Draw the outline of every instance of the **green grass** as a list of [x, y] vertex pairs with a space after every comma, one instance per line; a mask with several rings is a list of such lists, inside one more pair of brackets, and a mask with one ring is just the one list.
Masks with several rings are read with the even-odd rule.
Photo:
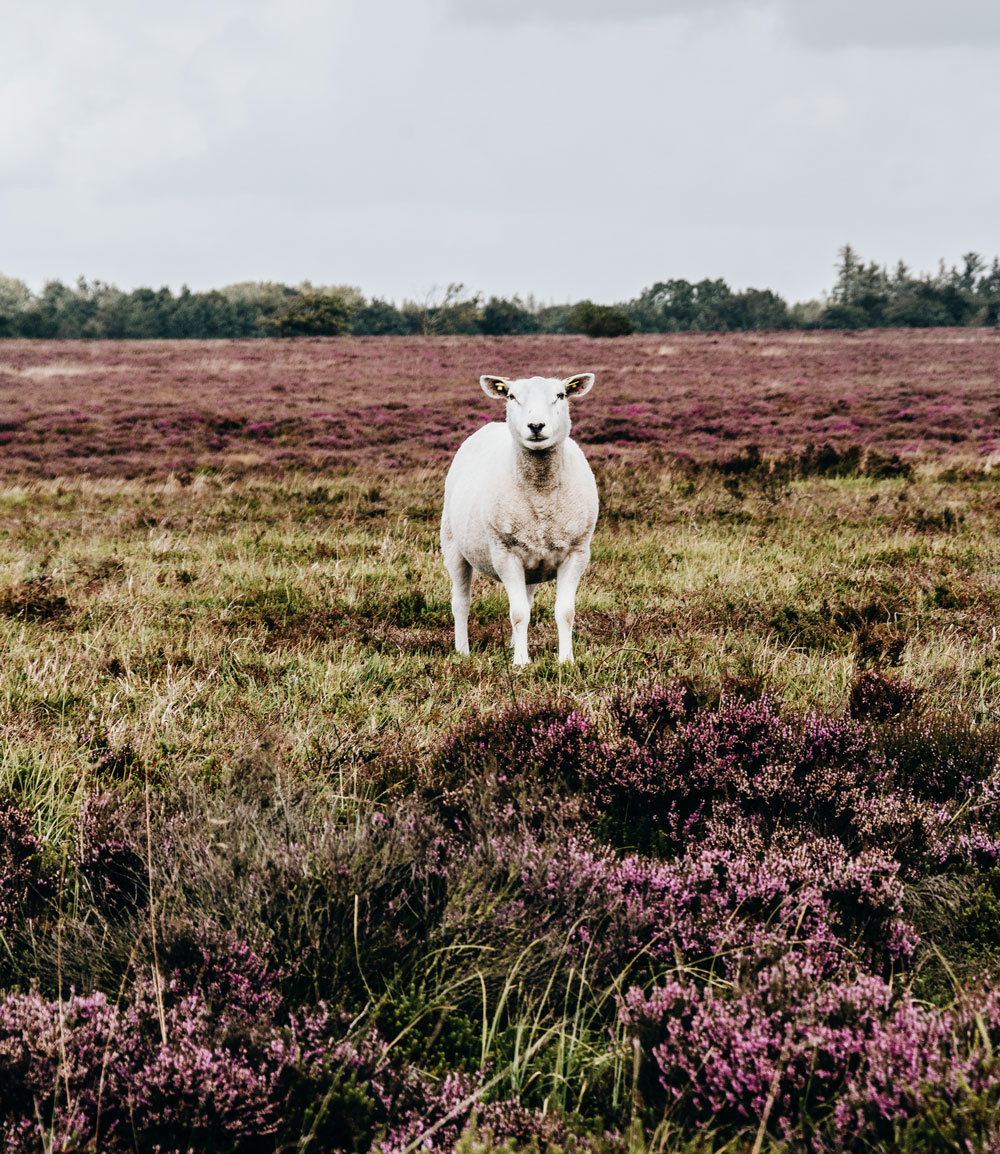
[[[611, 695], [654, 679], [765, 683], [796, 710], [845, 711], [850, 685], [865, 667], [878, 667], [919, 687], [924, 708], [986, 722], [1000, 707], [1000, 478], [963, 477], [809, 479], [781, 487], [728, 486], [708, 471], [693, 477], [668, 465], [643, 472], [610, 466], [601, 471], [602, 516], [577, 604], [576, 665], [557, 665], [552, 587], [540, 590], [529, 637], [534, 663], [520, 671], [510, 667], [505, 596], [477, 578], [470, 625], [471, 657], [453, 653], [448, 584], [437, 546], [441, 477], [435, 472], [251, 480], [199, 475], [192, 483], [71, 479], [0, 487], [0, 785], [35, 813], [37, 830], [51, 853], [68, 842], [83, 797], [98, 788], [141, 801], [146, 790], [230, 797], [239, 781], [279, 769], [340, 821], [360, 821], [372, 805], [411, 785], [429, 749], [472, 716], [554, 697], [598, 714]], [[485, 983], [475, 958], [442, 958], [440, 974], [392, 981], [378, 1011], [415, 1062], [438, 1060], [452, 1030], [457, 1053], [478, 1047], [507, 1093], [525, 1092], [572, 1113], [600, 1086], [619, 1116], [633, 1091], [633, 1057], [620, 1037], [609, 1048], [605, 1025], [616, 988], [597, 989], [587, 972], [561, 967], [522, 986], [520, 958], [499, 985]], [[1000, 947], [993, 928], [1000, 884], [984, 875], [979, 884], [946, 899], [920, 893], [928, 925], [961, 927], [950, 963], [965, 977], [996, 965]], [[635, 1128], [630, 1145], [636, 1152], [772, 1149], [694, 1138], [667, 1119], [653, 1131]], [[491, 1136], [471, 1130], [459, 1143], [464, 1151], [492, 1151]], [[927, 988], [939, 990], [949, 977], [927, 962]]]
[[181, 778], [232, 765], [270, 729], [282, 733], [282, 758], [305, 768], [313, 750], [337, 744], [359, 751], [393, 740], [416, 752], [471, 714], [554, 691], [585, 704], [652, 676], [761, 677], [795, 706], [842, 710], [848, 685], [862, 664], [889, 656], [897, 672], [925, 690], [928, 705], [987, 718], [1000, 703], [1000, 651], [996, 626], [1000, 592], [1000, 484], [991, 481], [810, 480], [792, 484], [780, 499], [750, 494], [737, 499], [714, 478], [606, 469], [600, 478], [604, 511], [578, 601], [577, 665], [557, 666], [552, 587], [541, 589], [531, 630], [533, 665], [523, 672], [509, 668], [504, 592], [480, 579], [474, 587], [470, 659], [452, 654], [448, 582], [436, 547], [440, 478], [433, 473], [256, 482], [200, 477], [191, 484], [74, 480], [0, 488], [0, 732], [0, 778], [38, 808], [45, 833], [67, 829], [79, 791], [94, 783], [84, 736], [98, 725], [109, 747], [130, 746], [155, 780]]

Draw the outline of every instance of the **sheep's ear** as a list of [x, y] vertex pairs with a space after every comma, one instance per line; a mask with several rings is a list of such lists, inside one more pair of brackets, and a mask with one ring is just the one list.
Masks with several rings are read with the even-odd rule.
[[507, 398], [509, 391], [509, 379], [498, 376], [488, 375], [482, 375], [480, 378], [480, 383], [483, 390], [488, 396], [495, 398]]
[[590, 390], [594, 383], [595, 378], [593, 373], [584, 373], [571, 376], [563, 381], [567, 395], [577, 397], [582, 396]]

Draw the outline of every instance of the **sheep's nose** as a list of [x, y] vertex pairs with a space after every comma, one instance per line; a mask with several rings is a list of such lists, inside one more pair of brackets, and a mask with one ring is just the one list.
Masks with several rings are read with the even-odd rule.
[[539, 435], [545, 426], [545, 422], [537, 423], [532, 423], [528, 422], [528, 427], [535, 436]]

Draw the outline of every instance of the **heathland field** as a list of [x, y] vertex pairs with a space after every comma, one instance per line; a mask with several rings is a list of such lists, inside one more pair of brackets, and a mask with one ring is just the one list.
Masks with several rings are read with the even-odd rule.
[[[19, 1151], [584, 1151], [990, 1151], [1000, 1149], [1000, 635], [1000, 438], [1000, 333], [991, 329], [906, 332], [498, 338], [387, 338], [222, 342], [0, 342], [0, 1139]], [[504, 593], [476, 579], [467, 659], [452, 653], [448, 584], [436, 543], [445, 467], [463, 437], [501, 412], [478, 389], [479, 373], [560, 375], [597, 373], [573, 420], [596, 473], [603, 509], [577, 604], [576, 666], [557, 666], [551, 588], [538, 593], [529, 669], [510, 668]]]

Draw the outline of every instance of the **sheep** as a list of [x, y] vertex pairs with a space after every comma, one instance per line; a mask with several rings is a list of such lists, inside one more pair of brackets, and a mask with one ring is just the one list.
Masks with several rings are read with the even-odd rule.
[[569, 399], [584, 396], [595, 382], [593, 373], [580, 373], [562, 380], [539, 377], [517, 380], [483, 374], [479, 383], [489, 398], [506, 400], [506, 425], [493, 421], [469, 436], [458, 449], [446, 477], [441, 532], [443, 558], [451, 579], [456, 652], [467, 656], [471, 577], [474, 570], [503, 583], [509, 600], [514, 666], [529, 664], [527, 632], [533, 598], [539, 584], [555, 579], [559, 663], [573, 663], [572, 635], [577, 587], [587, 565], [599, 506], [596, 482], [583, 451], [570, 437]]

